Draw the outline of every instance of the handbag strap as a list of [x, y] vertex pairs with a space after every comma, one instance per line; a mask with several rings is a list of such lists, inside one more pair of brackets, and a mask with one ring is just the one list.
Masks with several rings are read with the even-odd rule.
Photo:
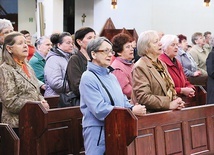
[[65, 76], [63, 82], [62, 94], [63, 93], [67, 92], [66, 91], [66, 79], [67, 73], [66, 71]]
[[97, 75], [98, 74], [96, 74], [92, 71], [90, 70], [98, 79], [103, 87], [106, 91], [110, 99], [112, 107], [113, 106], [115, 105], [111, 95], [108, 90], [105, 86]]
[[[66, 70], [63, 82], [63, 86], [62, 93], [66, 93], [66, 82], [68, 78], [67, 71], [68, 70]], [[70, 86], [68, 83], [69, 89], [69, 91], [71, 91]]]

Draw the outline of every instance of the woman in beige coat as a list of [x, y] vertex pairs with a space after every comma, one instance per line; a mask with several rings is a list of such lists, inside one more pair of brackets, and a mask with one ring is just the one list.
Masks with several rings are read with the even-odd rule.
[[158, 57], [162, 52], [160, 40], [157, 31], [145, 31], [139, 37], [137, 45], [138, 53], [141, 57], [135, 64], [132, 72], [133, 80], [133, 88], [132, 97], [133, 103], [138, 103], [146, 106], [147, 112], [152, 112], [165, 110], [172, 109], [180, 109], [184, 107], [184, 103], [181, 98], [177, 98], [175, 89], [174, 88], [174, 84], [168, 72], [165, 64], [158, 60]]
[[13, 32], [6, 36], [3, 47], [2, 58], [2, 63], [0, 67], [0, 96], [2, 103], [2, 123], [7, 123], [18, 133], [19, 112], [24, 105], [28, 101], [41, 101], [42, 105], [47, 109], [49, 109], [49, 106], [40, 93], [39, 87], [38, 85], [38, 81], [31, 67], [27, 64], [26, 59], [28, 55], [28, 48], [26, 42], [26, 40], [22, 34], [17, 32]]

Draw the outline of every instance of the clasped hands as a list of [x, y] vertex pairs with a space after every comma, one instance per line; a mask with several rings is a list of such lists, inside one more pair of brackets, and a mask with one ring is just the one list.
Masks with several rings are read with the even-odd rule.
[[181, 88], [181, 94], [185, 94], [183, 95], [190, 97], [194, 97], [195, 95], [195, 90], [193, 88], [187, 87], [183, 87], [185, 88]]
[[146, 107], [143, 105], [137, 103], [133, 106], [132, 111], [135, 115], [142, 116], [146, 114]]

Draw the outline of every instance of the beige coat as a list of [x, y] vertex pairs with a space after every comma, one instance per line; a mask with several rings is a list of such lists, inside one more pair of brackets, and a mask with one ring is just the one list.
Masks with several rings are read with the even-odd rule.
[[[134, 66], [132, 73], [133, 79], [133, 86], [132, 99], [133, 103], [137, 103], [145, 105], [149, 113], [150, 112], [165, 110], [169, 109], [170, 101], [170, 97], [166, 96], [167, 92], [166, 83], [155, 68], [153, 66], [150, 60], [146, 57], [141, 57], [136, 63]], [[166, 70], [167, 74], [169, 74], [167, 70], [166, 66], [163, 62], [162, 64]]]
[[199, 70], [201, 70], [201, 71], [203, 75], [207, 75], [206, 66], [206, 60], [208, 56], [209, 52], [209, 50], [205, 48], [203, 49], [197, 45], [194, 45], [189, 52], [195, 61]]
[[31, 78], [28, 78], [26, 74], [24, 73], [20, 67], [16, 69], [11, 66], [6, 64], [7, 63], [3, 63], [0, 67], [0, 97], [2, 101], [2, 123], [6, 123], [10, 125], [11, 127], [16, 128], [18, 127], [19, 117], [19, 113], [21, 109], [27, 101], [40, 101], [44, 99], [40, 92], [38, 84], [38, 81], [32, 69], [28, 66]]

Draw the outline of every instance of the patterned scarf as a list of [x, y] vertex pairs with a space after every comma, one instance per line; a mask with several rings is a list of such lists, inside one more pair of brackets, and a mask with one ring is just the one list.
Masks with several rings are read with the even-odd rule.
[[167, 73], [165, 69], [160, 61], [160, 60], [157, 59], [156, 63], [154, 60], [153, 62], [151, 58], [147, 56], [150, 60], [151, 60], [152, 64], [159, 73], [166, 83], [167, 93], [167, 95], [170, 99], [172, 101], [176, 95], [177, 94], [175, 88], [174, 89], [174, 84], [171, 78]]
[[29, 78], [30, 78], [30, 76], [26, 63], [23, 61], [17, 60], [19, 59], [14, 59], [15, 62], [19, 65]]

